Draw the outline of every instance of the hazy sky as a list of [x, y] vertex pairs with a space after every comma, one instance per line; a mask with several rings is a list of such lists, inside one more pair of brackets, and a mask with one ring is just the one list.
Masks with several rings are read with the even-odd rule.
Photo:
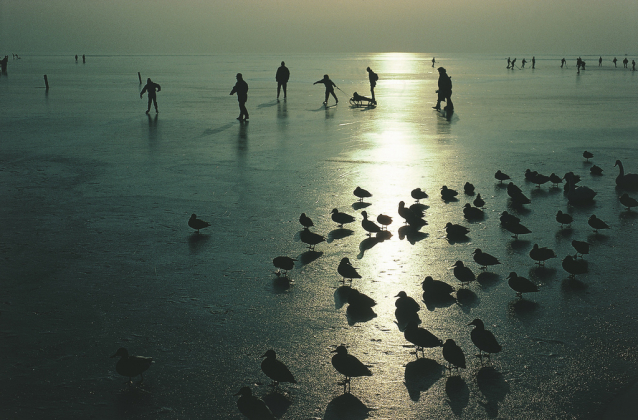
[[632, 54], [638, 52], [638, 0], [321, 0], [35, 0], [0, 0], [0, 53], [4, 55], [12, 53], [161, 54], [186, 53], [205, 54], [231, 52], [457, 52], [555, 54]]

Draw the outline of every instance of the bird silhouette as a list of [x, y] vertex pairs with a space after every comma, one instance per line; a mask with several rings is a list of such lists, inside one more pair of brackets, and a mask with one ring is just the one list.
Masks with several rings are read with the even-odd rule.
[[357, 279], [362, 277], [351, 264], [349, 258], [345, 257], [340, 261], [338, 268], [338, 272], [343, 278], [343, 283], [347, 279], [351, 280], [357, 278]]
[[443, 345], [443, 349], [442, 350], [444, 359], [448, 362], [448, 369], [455, 368], [466, 368], [466, 364], [465, 357], [463, 350], [451, 339], [447, 339]]
[[473, 195], [475, 191], [475, 188], [473, 184], [469, 182], [466, 182], [464, 185], [464, 191], [466, 195]]
[[139, 375], [141, 377], [140, 384], [143, 380], [143, 373], [150, 367], [153, 362], [152, 357], [136, 356], [130, 356], [126, 348], [119, 348], [115, 354], [111, 356], [111, 358], [120, 357], [116, 364], [116, 371], [121, 375], [129, 378], [128, 384], [132, 384], [132, 378]]
[[449, 201], [455, 199], [455, 198], [458, 194], [457, 190], [450, 189], [446, 186], [444, 184], [441, 189], [441, 196], [444, 201]]
[[590, 152], [588, 151], [584, 151], [583, 153], [583, 157], [586, 158], [586, 162], [589, 162], [589, 160], [591, 157], [592, 159], [594, 155]]
[[249, 387], [243, 387], [234, 396], [241, 396], [237, 401], [237, 405], [240, 412], [250, 420], [274, 420], [276, 418], [264, 401], [255, 396], [253, 396], [252, 391]]
[[539, 266], [544, 265], [545, 261], [552, 258], [556, 258], [557, 256], [553, 250], [545, 247], [541, 247], [540, 248], [538, 244], [534, 244], [532, 249], [530, 250], [529, 255], [534, 261], [536, 261]]
[[478, 193], [476, 197], [473, 201], [474, 206], [478, 208], [482, 208], [485, 206], [485, 202], [480, 193]]
[[474, 273], [467, 267], [465, 267], [462, 261], [457, 261], [452, 267], [454, 268], [453, 271], [455, 277], [464, 285], [476, 280]]
[[325, 237], [316, 233], [312, 232], [308, 229], [305, 229], [300, 232], [300, 238], [302, 242], [308, 245], [309, 250], [314, 250], [316, 245], [320, 243], [325, 241]]
[[418, 204], [421, 199], [425, 199], [428, 198], [428, 194], [421, 190], [421, 188], [416, 188], [411, 191], [411, 197], [415, 199]]
[[631, 207], [638, 207], [638, 201], [632, 197], [630, 197], [627, 193], [623, 193], [619, 198], [620, 203], [626, 207], [627, 207], [627, 211], [631, 211]]
[[446, 234], [449, 239], [454, 239], [466, 237], [467, 233], [469, 233], [469, 229], [461, 225], [455, 224], [448, 222], [445, 227]]
[[363, 202], [364, 197], [365, 198], [368, 198], [372, 196], [372, 194], [368, 191], [357, 186], [353, 193], [358, 199], [359, 197], [359, 202]]
[[377, 233], [381, 231], [381, 228], [372, 221], [368, 220], [368, 216], [366, 211], [362, 211], [361, 214], [363, 217], [361, 224], [364, 230], [368, 231], [368, 236], [372, 236], [372, 233]]
[[616, 179], [616, 186], [627, 189], [638, 189], [638, 174], [630, 173], [625, 174], [623, 165], [620, 160], [616, 160], [615, 165], [619, 167], [619, 174]]
[[345, 346], [341, 345], [332, 352], [337, 354], [333, 356], [331, 361], [334, 368], [345, 377], [343, 382], [341, 383], [344, 387], [344, 393], [350, 392], [350, 387], [351, 377], [372, 376], [372, 373], [368, 367], [362, 363], [359, 359], [352, 355], [348, 354], [348, 351]]
[[511, 179], [510, 176], [502, 172], [500, 171], [502, 170], [497, 170], [497, 171], [494, 176], [501, 184], [503, 181]]
[[500, 216], [500, 221], [502, 226], [504, 226], [507, 224], [519, 224], [521, 220], [517, 217], [513, 215], [508, 213], [507, 211], [503, 211]]
[[425, 220], [423, 220], [421, 215], [416, 213], [410, 208], [406, 208], [404, 201], [399, 201], [398, 213], [405, 221], [405, 223], [417, 228], [422, 226], [426, 224]]
[[577, 258], [579, 253], [580, 254], [582, 259], [582, 256], [589, 253], [590, 244], [586, 242], [583, 241], [573, 240], [571, 244], [577, 252], [576, 253], [574, 257], [575, 258]]
[[192, 214], [188, 222], [188, 226], [196, 230], [198, 235], [199, 234], [199, 230], [211, 226], [211, 224], [207, 222], [197, 218], [196, 214]]
[[587, 204], [592, 202], [597, 193], [590, 188], [585, 186], [575, 186], [575, 179], [572, 173], [566, 173], [565, 178], [568, 186], [567, 197], [570, 204], [578, 205], [583, 204]]
[[573, 279], [577, 275], [584, 274], [588, 272], [587, 266], [585, 261], [578, 261], [573, 257], [571, 255], [567, 255], [562, 261], [562, 265], [563, 269], [571, 275], [569, 277]]
[[315, 226], [314, 225], [311, 219], [304, 213], [302, 213], [299, 218], [299, 221], [302, 226], [307, 229], [313, 226]]
[[594, 165], [590, 168], [590, 172], [592, 175], [601, 176], [603, 172], [603, 169], [600, 167], [596, 165]]
[[438, 280], [434, 280], [431, 276], [426, 276], [422, 284], [423, 293], [424, 297], [434, 301], [445, 300], [451, 298], [451, 293], [455, 290], [452, 286], [447, 283]]
[[607, 223], [597, 217], [596, 215], [592, 215], [588, 220], [588, 224], [593, 228], [595, 233], [597, 234], [598, 230], [608, 229], [610, 228]]
[[[477, 318], [467, 325], [474, 325], [475, 327], [471, 333], [471, 339], [475, 346], [479, 349], [481, 358], [485, 356], [489, 358], [491, 354], [499, 353], [503, 347], [499, 344], [491, 331], [485, 329], [483, 321]], [[484, 356], [483, 353], [487, 353]]]
[[518, 239], [518, 236], [523, 234], [527, 234], [531, 233], [531, 230], [530, 230], [525, 226], [519, 223], [510, 222], [508, 223], [502, 224], [503, 227], [511, 233], [514, 234], [513, 238]]
[[[279, 276], [281, 274], [286, 276], [288, 271], [292, 270], [294, 267], [294, 263], [298, 260], [285, 256], [278, 256], [273, 259], [273, 265], [280, 270], [275, 273]], [[282, 269], [285, 273], [281, 273]]]
[[559, 184], [563, 182], [563, 179], [559, 176], [554, 173], [551, 173], [549, 177], [550, 182], [551, 182], [553, 187], [558, 187], [558, 183]]
[[338, 224], [340, 228], [344, 228], [343, 227], [344, 224], [351, 223], [355, 221], [354, 217], [348, 214], [341, 212], [336, 208], [334, 208], [331, 213], [331, 216], [332, 220]]
[[277, 386], [279, 383], [286, 382], [296, 384], [297, 382], [287, 366], [276, 358], [276, 352], [270, 348], [261, 358], [266, 358], [261, 363], [261, 369], [269, 378], [273, 380], [273, 386]]
[[508, 284], [512, 290], [516, 292], [516, 297], [522, 298], [522, 294], [525, 293], [538, 292], [538, 287], [532, 282], [526, 278], [519, 276], [514, 272], [511, 272], [508, 277]]
[[560, 210], [559, 209], [556, 215], [556, 221], [561, 224], [561, 228], [565, 225], [569, 225], [573, 222], [573, 218], [571, 215], [564, 213]]
[[382, 230], [387, 230], [387, 226], [389, 226], [392, 222], [393, 221], [392, 217], [383, 214], [379, 214], [377, 217], [377, 222], [382, 225], [381, 226]]
[[483, 219], [484, 215], [483, 210], [477, 207], [472, 207], [471, 203], [466, 203], [463, 209], [463, 213], [465, 218], [469, 220]]
[[420, 310], [420, 305], [412, 298], [407, 295], [405, 291], [400, 291], [395, 297], [399, 298], [395, 301], [395, 305], [397, 309], [401, 309], [402, 311], [417, 312]]
[[428, 330], [419, 327], [415, 321], [409, 321], [404, 331], [404, 338], [415, 346], [416, 355], [418, 359], [418, 352], [420, 349], [423, 357], [424, 355], [424, 348], [431, 348], [443, 346], [443, 342]]
[[489, 266], [501, 264], [501, 262], [495, 257], [489, 254], [482, 251], [481, 249], [477, 248], [473, 253], [473, 258], [476, 263], [479, 264], [481, 269], [485, 269]]

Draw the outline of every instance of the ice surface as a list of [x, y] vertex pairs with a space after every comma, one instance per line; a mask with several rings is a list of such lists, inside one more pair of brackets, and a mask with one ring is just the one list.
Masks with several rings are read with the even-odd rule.
[[[10, 61], [7, 75], [0, 76], [0, 213], [2, 258], [0, 312], [2, 418], [241, 418], [233, 393], [248, 385], [282, 418], [597, 418], [611, 399], [638, 378], [636, 311], [636, 209], [628, 212], [617, 200], [615, 159], [622, 159], [627, 172], [638, 172], [636, 74], [621, 68], [560, 69], [560, 57], [537, 57], [536, 69], [506, 70], [505, 57], [435, 55], [452, 77], [455, 112], [449, 121], [433, 110], [437, 76], [429, 55], [401, 54], [354, 55], [88, 56], [86, 64], [76, 64], [71, 56], [30, 57]], [[426, 359], [418, 360], [394, 322], [395, 296], [401, 289], [421, 303], [421, 325], [442, 339], [452, 338], [465, 352], [469, 367], [454, 375], [446, 374], [440, 349], [426, 350]], [[460, 304], [425, 306], [420, 285], [426, 274], [460, 288], [450, 268], [458, 259], [480, 274], [471, 254], [478, 247], [504, 262], [480, 276]], [[340, 284], [336, 266], [345, 255], [363, 276], [352, 285], [377, 301], [375, 319], [352, 324], [334, 295]], [[570, 207], [561, 189], [524, 181], [527, 168], [549, 175], [575, 171], [597, 194], [594, 205]], [[373, 371], [373, 376], [352, 379], [352, 397], [341, 397], [340, 376], [330, 364], [331, 351], [342, 342]], [[120, 347], [155, 359], [142, 384], [128, 389], [110, 357]], [[418, 186], [428, 193], [425, 215], [428, 225], [405, 236], [397, 210], [399, 200], [411, 205], [410, 191]], [[261, 355], [272, 347], [300, 383], [280, 385], [281, 394], [271, 394], [268, 378], [260, 371]], [[503, 351], [481, 366], [467, 324], [480, 317], [503, 346]], [[573, 239], [589, 241], [588, 273], [570, 281], [561, 266]], [[360, 226], [362, 209], [374, 220], [381, 213], [394, 217], [389, 240], [373, 241]], [[462, 193], [465, 181], [471, 181], [486, 202], [484, 221], [464, 221], [461, 207], [475, 198]], [[158, 114], [145, 115], [146, 97], [140, 101], [137, 71], [161, 85]], [[369, 96], [366, 66], [378, 73], [377, 108], [351, 108], [347, 102], [353, 91]], [[236, 96], [228, 96], [239, 71], [248, 83], [250, 123], [239, 124]], [[513, 207], [504, 187], [493, 178], [497, 168], [508, 174], [533, 203]], [[302, 211], [315, 221], [312, 230], [328, 238], [309, 254], [299, 238]], [[538, 284], [540, 291], [518, 300], [505, 279], [512, 270]], [[275, 278], [272, 259], [282, 254], [297, 259], [289, 289]], [[506, 209], [533, 232], [516, 240], [500, 226], [499, 214]], [[311, 84], [327, 73], [340, 88], [338, 107], [323, 108], [323, 86]], [[291, 71], [287, 101], [276, 102], [275, 70], [283, 58]], [[527, 254], [535, 243], [554, 249], [559, 257], [538, 268]], [[470, 227], [467, 241], [448, 241], [443, 228], [448, 221]], [[341, 232], [329, 216], [333, 207], [357, 217]], [[192, 212], [213, 225], [197, 236], [186, 224]], [[596, 235], [586, 222], [593, 213], [612, 227]], [[443, 184], [460, 191], [458, 201], [443, 202], [438, 193]], [[560, 228], [553, 218], [559, 209], [575, 217], [571, 228]], [[362, 207], [352, 193], [358, 185], [374, 194]], [[603, 177], [588, 173], [593, 163], [603, 168]], [[581, 156], [585, 149], [595, 154], [590, 164]], [[43, 90], [45, 73], [52, 88]]]

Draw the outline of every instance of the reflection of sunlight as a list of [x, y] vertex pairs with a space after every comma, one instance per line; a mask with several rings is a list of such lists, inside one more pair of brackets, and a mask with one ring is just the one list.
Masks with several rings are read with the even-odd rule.
[[431, 60], [431, 57], [426, 59], [426, 55], [422, 54], [408, 53], [381, 53], [372, 55], [372, 59], [377, 62], [375, 72], [386, 74], [396, 73], [403, 74], [417, 74], [423, 71], [422, 67], [427, 65], [427, 60]]

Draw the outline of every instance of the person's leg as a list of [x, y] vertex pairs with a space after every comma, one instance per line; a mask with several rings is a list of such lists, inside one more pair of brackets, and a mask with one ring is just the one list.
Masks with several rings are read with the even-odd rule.
[[[282, 84], [281, 82], [278, 82], [277, 87], [277, 99], [279, 99], [280, 93], [281, 88]], [[285, 92], [285, 89], [284, 87], [284, 91]], [[284, 93], [284, 95], [286, 94]]]
[[284, 82], [282, 85], [283, 89], [284, 97], [285, 100], [287, 97], [287, 82]]
[[146, 113], [149, 113], [151, 108], [152, 100], [152, 98], [149, 94], [148, 100], [148, 104]]
[[247, 109], [245, 105], [245, 102], [242, 102], [240, 106], [241, 108], [241, 113], [244, 117], [244, 120], [247, 120], [249, 117]]
[[329, 98], [330, 92], [327, 90], [326, 89], [325, 96], [324, 104], [327, 105], [328, 100]]
[[330, 92], [334, 98], [336, 102], [337, 103], [338, 103], [338, 99], [334, 91], [334, 90]]
[[375, 98], [374, 87], [376, 86], [372, 85], [371, 86], [371, 91], [372, 101], [375, 102], [376, 102]]
[[156, 113], [158, 113], [158, 109], [156, 97], [154, 95], [153, 99], [153, 103], [156, 111]]

